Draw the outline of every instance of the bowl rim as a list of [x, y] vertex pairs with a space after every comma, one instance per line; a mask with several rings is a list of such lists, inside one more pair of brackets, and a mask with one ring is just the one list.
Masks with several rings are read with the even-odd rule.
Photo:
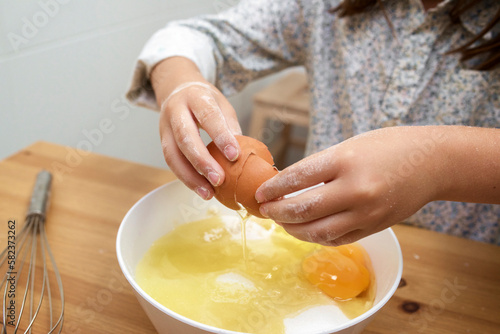
[[[116, 238], [116, 254], [121, 271], [129, 283], [135, 291], [139, 295], [158, 310], [181, 322], [208, 332], [223, 334], [250, 334], [243, 332], [238, 332], [207, 325], [189, 318], [177, 313], [162, 305], [150, 296], [138, 285], [133, 276], [129, 271], [122, 255], [121, 239], [124, 233], [125, 225], [124, 223], [136, 208], [151, 197], [169, 187], [182, 182], [179, 180], [173, 180], [152, 190], [139, 199], [128, 211], [122, 220], [119, 227]], [[331, 334], [332, 330], [339, 331], [349, 328], [371, 317], [385, 305], [394, 294], [399, 285], [402, 276], [403, 268], [403, 258], [400, 243], [391, 227], [379, 232], [387, 231], [395, 243], [399, 265], [398, 270], [391, 287], [381, 300], [380, 300], [367, 311], [358, 317], [351, 319], [345, 323], [332, 329], [325, 331], [319, 331], [307, 334]]]

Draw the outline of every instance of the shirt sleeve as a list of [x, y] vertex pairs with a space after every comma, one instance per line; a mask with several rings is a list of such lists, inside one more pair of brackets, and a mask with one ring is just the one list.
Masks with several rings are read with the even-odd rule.
[[164, 59], [175, 56], [187, 57], [197, 65], [205, 79], [217, 86], [226, 95], [231, 95], [241, 90], [252, 80], [281, 70], [290, 66], [302, 65], [304, 61], [305, 32], [303, 31], [304, 11], [301, 1], [289, 0], [269, 1], [265, 0], [243, 0], [236, 6], [219, 14], [202, 16], [192, 19], [171, 22], [152, 36], [146, 44], [139, 56], [127, 97], [133, 103], [153, 109], [158, 109], [154, 93], [150, 81], [150, 73], [154, 66]]

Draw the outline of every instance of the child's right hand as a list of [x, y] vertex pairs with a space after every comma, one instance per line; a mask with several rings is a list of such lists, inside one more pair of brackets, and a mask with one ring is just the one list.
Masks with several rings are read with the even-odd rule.
[[163, 153], [167, 164], [180, 180], [204, 199], [210, 199], [214, 193], [212, 186], [220, 185], [224, 180], [224, 171], [208, 152], [200, 136], [199, 128], [204, 129], [227, 158], [232, 161], [236, 160], [240, 153], [240, 147], [234, 135], [242, 133], [234, 109], [221, 92], [202, 77], [195, 64], [186, 58], [174, 57], [163, 61], [155, 67], [151, 75], [151, 79], [158, 103], [161, 107], [160, 116], [160, 134]]

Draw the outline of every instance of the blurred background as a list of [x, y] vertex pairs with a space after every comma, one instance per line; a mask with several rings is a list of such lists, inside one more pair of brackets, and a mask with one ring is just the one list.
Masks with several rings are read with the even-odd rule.
[[[31, 1], [1, 0], [0, 5], [0, 160], [37, 141], [42, 140], [154, 166], [166, 168], [161, 151], [158, 130], [158, 112], [129, 105], [124, 97], [130, 81], [136, 58], [148, 38], [157, 30], [171, 20], [186, 18], [201, 14], [216, 13], [236, 4], [239, 0], [115, 0], [99, 1], [41, 0]], [[253, 94], [276, 78], [269, 77], [249, 85], [242, 93], [230, 98], [245, 131], [251, 114]]]

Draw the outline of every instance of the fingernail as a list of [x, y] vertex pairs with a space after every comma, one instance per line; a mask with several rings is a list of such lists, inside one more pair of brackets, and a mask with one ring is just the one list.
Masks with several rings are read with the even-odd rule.
[[197, 187], [195, 191], [199, 196], [205, 200], [206, 200], [210, 199], [211, 195], [211, 194], [208, 189], [207, 189], [203, 187]]
[[255, 195], [255, 200], [256, 198], [257, 203], [261, 203], [265, 201], [265, 198], [262, 192], [261, 191], [257, 191]]
[[208, 178], [210, 182], [213, 186], [218, 186], [220, 182], [220, 175], [218, 173], [214, 172], [209, 172], [208, 174]]
[[267, 218], [269, 217], [267, 213], [265, 208], [262, 206], [260, 206], [259, 209], [260, 212], [262, 216], [263, 216]]
[[227, 145], [224, 149], [224, 153], [227, 159], [231, 161], [233, 161], [237, 159], [238, 157], [238, 151], [235, 147], [231, 145]]

